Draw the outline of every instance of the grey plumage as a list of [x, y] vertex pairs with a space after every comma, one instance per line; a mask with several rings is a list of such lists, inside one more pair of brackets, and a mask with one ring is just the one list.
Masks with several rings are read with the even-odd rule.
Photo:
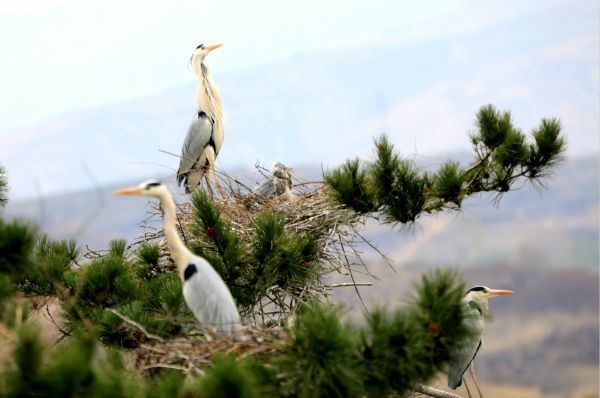
[[[488, 299], [494, 297], [501, 295], [512, 294], [513, 292], [509, 290], [501, 290], [491, 289], [485, 286], [475, 286], [468, 291], [462, 301], [464, 308], [463, 317], [464, 315], [463, 324], [470, 332], [460, 341], [456, 345], [456, 351], [452, 353], [452, 359], [448, 365], [448, 386], [453, 389], [457, 388], [462, 385], [464, 374], [472, 364], [483, 343], [483, 337], [485, 325], [485, 318], [488, 313]], [[476, 386], [481, 396], [481, 392], [476, 382], [473, 368], [471, 368], [471, 373]]]
[[457, 350], [454, 356], [454, 361], [450, 362], [448, 374], [448, 387], [455, 389], [461, 386], [464, 374], [477, 354], [483, 342], [482, 340], [484, 329], [484, 321], [480, 305], [476, 301], [465, 298], [463, 302], [466, 307], [465, 313], [464, 324], [470, 330], [471, 335], [459, 342]]
[[270, 175], [267, 179], [263, 181], [253, 189], [253, 193], [267, 199], [271, 199], [281, 195], [292, 195], [291, 188], [292, 188], [291, 173], [292, 169], [287, 167], [280, 162], [278, 162], [272, 167]]
[[204, 62], [207, 54], [222, 45], [205, 46], [200, 44], [193, 53], [190, 61], [192, 69], [198, 80], [196, 96], [197, 104], [197, 111], [189, 128], [182, 147], [180, 163], [177, 176], [178, 185], [184, 184], [186, 193], [192, 192], [199, 184], [201, 179], [205, 177], [208, 185], [211, 169], [218, 189], [219, 184], [214, 167], [215, 161], [223, 143], [224, 137], [223, 125], [225, 120], [219, 91], [213, 81], [208, 67]]
[[204, 112], [197, 112], [189, 128], [183, 145], [179, 168], [177, 172], [177, 179], [178, 185], [184, 184], [186, 193], [192, 192], [199, 184], [201, 179], [205, 174], [210, 166], [210, 158], [215, 159], [219, 151], [213, 138], [214, 130], [214, 121], [209, 118]]

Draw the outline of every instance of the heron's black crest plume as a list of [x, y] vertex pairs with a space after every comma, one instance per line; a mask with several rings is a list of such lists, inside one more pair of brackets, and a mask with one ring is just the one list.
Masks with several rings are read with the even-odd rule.
[[[194, 52], [199, 49], [202, 48], [203, 48], [203, 44], [199, 44], [194, 51]], [[193, 53], [194, 54], [193, 52], [191, 56], [190, 55], [189, 65], [191, 65], [193, 57]]]
[[146, 181], [145, 186], [149, 188], [150, 187], [156, 187], [161, 185], [163, 184], [159, 181], [155, 180], [151, 180], [147, 182]]
[[467, 294], [472, 291], [484, 291], [488, 289], [487, 287], [483, 286], [475, 286], [468, 290], [465, 294]]

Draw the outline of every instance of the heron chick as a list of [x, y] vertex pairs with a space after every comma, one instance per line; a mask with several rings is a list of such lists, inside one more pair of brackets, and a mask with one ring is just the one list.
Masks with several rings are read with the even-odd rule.
[[176, 226], [176, 207], [171, 195], [168, 190], [161, 182], [154, 180], [148, 180], [135, 187], [118, 190], [113, 193], [119, 195], [126, 195], [149, 196], [159, 199], [164, 213], [164, 230], [170, 254], [177, 266], [180, 278], [183, 284], [183, 296], [186, 303], [202, 326], [212, 327], [221, 333], [230, 333], [238, 330], [241, 325], [240, 316], [230, 291], [221, 277], [206, 259], [194, 254], [186, 247], [178, 234]]
[[292, 188], [291, 173], [293, 169], [285, 166], [280, 162], [276, 162], [272, 168], [269, 177], [256, 186], [253, 190], [253, 193], [262, 197], [262, 198], [269, 199], [284, 195], [287, 200], [294, 196], [291, 189]]
[[449, 362], [448, 377], [448, 386], [454, 390], [462, 384], [465, 372], [469, 369], [481, 398], [483, 396], [475, 378], [473, 362], [482, 344], [485, 324], [485, 318], [488, 314], [488, 299], [501, 295], [513, 294], [511, 290], [501, 290], [491, 289], [485, 286], [475, 286], [468, 290], [462, 301], [465, 309], [463, 322], [471, 333], [458, 344], [453, 361]]
[[212, 51], [222, 46], [221, 44], [211, 45], [200, 44], [193, 53], [190, 60], [192, 70], [198, 80], [196, 97], [197, 103], [197, 109], [190, 126], [183, 144], [177, 178], [178, 185], [184, 184], [186, 193], [190, 193], [197, 188], [202, 178], [206, 179], [207, 187], [211, 196], [214, 196], [209, 182], [211, 170], [217, 187], [221, 191], [220, 184], [215, 169], [215, 160], [222, 146], [224, 138], [224, 113], [220, 93], [212, 78], [208, 67], [205, 61], [206, 56]]

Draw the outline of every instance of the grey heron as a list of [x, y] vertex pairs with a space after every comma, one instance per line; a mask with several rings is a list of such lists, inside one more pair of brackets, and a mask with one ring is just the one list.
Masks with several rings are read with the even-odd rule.
[[209, 179], [212, 171], [216, 186], [220, 190], [220, 186], [215, 169], [215, 161], [223, 143], [224, 137], [224, 113], [220, 93], [212, 79], [209, 69], [205, 61], [207, 54], [221, 46], [221, 44], [209, 45], [200, 44], [193, 53], [190, 60], [193, 72], [198, 80], [196, 96], [197, 108], [183, 144], [177, 178], [178, 184], [184, 183], [186, 194], [191, 192], [200, 184], [201, 178], [205, 177], [208, 189], [212, 197]]
[[176, 208], [172, 197], [168, 190], [161, 182], [154, 180], [148, 180], [135, 187], [127, 188], [115, 191], [116, 195], [128, 195], [149, 196], [159, 199], [164, 213], [164, 231], [170, 253], [178, 269], [179, 275], [183, 285], [183, 295], [186, 303], [202, 326], [214, 327], [219, 333], [230, 333], [235, 331], [241, 326], [240, 317], [235, 303], [230, 291], [223, 280], [207, 260], [192, 253], [184, 244], [177, 231], [176, 224]]
[[465, 307], [464, 318], [465, 325], [470, 330], [471, 334], [459, 343], [454, 360], [449, 363], [448, 376], [448, 386], [454, 390], [462, 384], [465, 372], [469, 369], [480, 396], [482, 395], [476, 380], [473, 368], [473, 362], [482, 344], [485, 322], [485, 318], [488, 314], [488, 299], [496, 296], [503, 295], [512, 294], [513, 292], [509, 290], [503, 290], [491, 289], [485, 286], [475, 286], [468, 290], [462, 302]]
[[253, 193], [267, 199], [271, 199], [283, 195], [287, 198], [293, 196], [291, 189], [292, 188], [291, 173], [293, 169], [285, 166], [280, 162], [276, 162], [272, 168], [269, 177], [256, 186], [253, 190]]

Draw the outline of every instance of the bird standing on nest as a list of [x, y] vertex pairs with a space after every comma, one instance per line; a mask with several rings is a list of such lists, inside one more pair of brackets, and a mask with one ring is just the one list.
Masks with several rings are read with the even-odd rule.
[[[469, 369], [480, 397], [484, 397], [476, 381], [473, 362], [482, 344], [485, 322], [485, 318], [488, 314], [488, 299], [496, 296], [503, 295], [512, 294], [513, 292], [509, 290], [499, 290], [493, 289], [483, 286], [475, 286], [467, 291], [462, 301], [465, 308], [464, 319], [464, 323], [471, 333], [458, 344], [458, 348], [454, 360], [449, 364], [448, 375], [448, 386], [454, 390], [462, 384], [465, 372]], [[470, 391], [465, 383], [469, 397], [471, 397]]]
[[224, 137], [224, 113], [219, 90], [214, 83], [205, 60], [206, 55], [215, 49], [219, 48], [222, 44], [206, 45], [200, 44], [195, 50], [190, 59], [192, 70], [198, 79], [197, 94], [197, 111], [188, 130], [187, 135], [183, 144], [179, 168], [177, 172], [177, 179], [178, 185], [184, 184], [186, 193], [191, 193], [200, 183], [203, 176], [206, 180], [207, 187], [211, 196], [215, 197], [209, 182], [211, 169], [217, 187], [221, 193], [220, 184], [215, 169], [215, 161], [223, 143]]
[[177, 266], [183, 285], [183, 295], [186, 303], [202, 326], [214, 327], [219, 333], [230, 333], [238, 330], [241, 325], [240, 316], [230, 291], [223, 280], [207, 260], [192, 253], [184, 244], [178, 234], [176, 226], [176, 207], [171, 195], [165, 186], [158, 181], [148, 180], [138, 186], [114, 191], [118, 195], [126, 195], [149, 196], [159, 199], [164, 213], [164, 231], [171, 256]]

